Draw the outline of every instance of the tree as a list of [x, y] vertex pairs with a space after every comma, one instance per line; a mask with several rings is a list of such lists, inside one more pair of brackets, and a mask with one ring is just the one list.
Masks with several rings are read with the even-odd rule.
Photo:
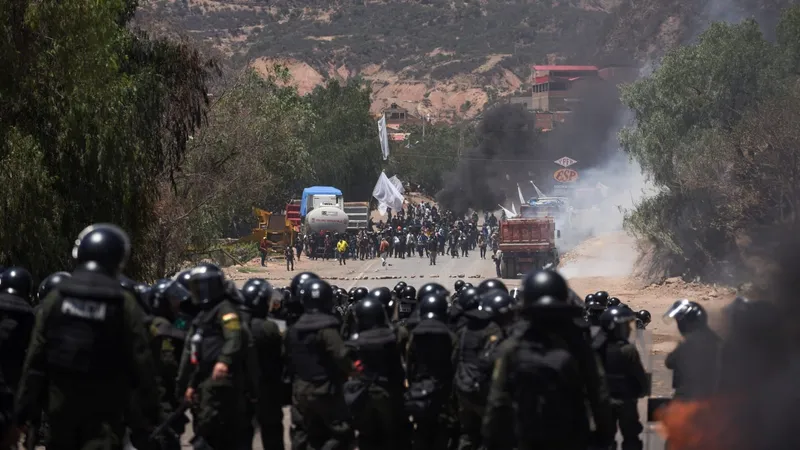
[[218, 245], [218, 239], [224, 236], [238, 236], [249, 234], [254, 225], [253, 206], [279, 212], [312, 175], [311, 155], [308, 150], [308, 135], [312, 132], [315, 116], [309, 105], [301, 98], [294, 87], [284, 87], [288, 74], [284, 67], [276, 66], [265, 78], [249, 68], [232, 74], [221, 82], [209, 113], [209, 124], [193, 137], [173, 184], [162, 179], [157, 237], [160, 259], [158, 270], [162, 273], [174, 272], [188, 259], [187, 250], [201, 254]]
[[364, 201], [370, 198], [375, 181], [380, 173], [381, 163], [375, 121], [369, 113], [371, 89], [361, 79], [353, 79], [342, 85], [338, 80], [332, 79], [323, 86], [319, 86], [305, 98], [314, 112], [316, 118], [309, 148], [315, 177], [314, 183], [334, 186], [342, 190], [345, 198]]
[[443, 175], [452, 170], [456, 166], [460, 150], [471, 148], [474, 144], [475, 135], [473, 126], [468, 121], [456, 124], [427, 124], [425, 128], [425, 136], [422, 140], [422, 126], [407, 126], [402, 130], [409, 134], [409, 141], [393, 145], [389, 160], [389, 167], [391, 172], [397, 174], [400, 179], [420, 186], [421, 191], [433, 195], [443, 187]]
[[69, 253], [74, 237], [87, 225], [94, 222], [116, 222], [130, 233], [135, 248], [129, 274], [144, 278], [153, 277], [151, 226], [158, 193], [156, 180], [175, 169], [184, 156], [188, 136], [203, 122], [206, 104], [206, 81], [216, 67], [185, 44], [151, 40], [144, 33], [127, 30], [124, 20], [129, 19], [131, 4], [113, 0], [94, 4], [83, 0], [32, 2], [22, 0], [3, 2], [0, 8], [0, 60], [4, 68], [0, 90], [0, 187], [0, 263], [24, 265], [39, 277], [70, 267]]
[[634, 83], [623, 90], [622, 101], [634, 111], [635, 123], [622, 131], [620, 138], [624, 148], [637, 161], [661, 190], [658, 195], [644, 201], [626, 216], [626, 225], [637, 234], [653, 243], [671, 263], [673, 273], [709, 274], [732, 273], [729, 267], [744, 268], [742, 253], [750, 249], [740, 243], [765, 226], [796, 222], [800, 196], [800, 166], [797, 151], [800, 140], [796, 127], [800, 114], [800, 90], [796, 69], [800, 54], [798, 45], [800, 9], [796, 7], [787, 11], [778, 27], [778, 41], [775, 46], [764, 40], [754, 20], [735, 25], [714, 24], [701, 35], [697, 44], [679, 48], [669, 54], [651, 77]]

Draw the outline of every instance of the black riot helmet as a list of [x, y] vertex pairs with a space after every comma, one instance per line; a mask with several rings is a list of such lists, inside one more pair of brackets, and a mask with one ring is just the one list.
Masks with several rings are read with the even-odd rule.
[[499, 318], [508, 315], [512, 310], [513, 300], [509, 294], [500, 290], [494, 290], [480, 296], [480, 309], [488, 313], [493, 318]]
[[477, 288], [472, 288], [464, 289], [459, 295], [457, 300], [458, 304], [464, 312], [471, 310], [476, 309], [480, 306], [480, 295]]
[[565, 279], [555, 271], [551, 270], [540, 270], [527, 274], [523, 281], [522, 286], [524, 304], [526, 307], [532, 305], [538, 297], [547, 296], [554, 297], [566, 304], [569, 297], [569, 288]]
[[488, 279], [481, 282], [477, 287], [479, 294], [484, 294], [492, 290], [500, 290], [508, 293], [508, 289], [503, 282], [497, 279]]
[[37, 298], [39, 302], [43, 301], [46, 296], [55, 288], [62, 282], [66, 279], [71, 277], [71, 274], [69, 272], [61, 271], [60, 272], [56, 272], [50, 275], [41, 282], [38, 288]]
[[428, 294], [440, 294], [446, 297], [450, 294], [445, 287], [438, 283], [432, 282], [424, 285], [417, 291], [417, 295], [416, 297], [418, 301], [424, 296]]
[[140, 307], [146, 314], [150, 314], [151, 311], [148, 296], [144, 296], [140, 294], [140, 290], [137, 290], [137, 286], [139, 283], [124, 275], [118, 275], [118, 280], [122, 289], [133, 295], [136, 302]]
[[588, 304], [593, 301], [596, 301], [595, 296], [594, 294], [587, 294], [584, 300], [585, 305], [587, 305], [587, 310], [588, 308]]
[[131, 250], [131, 244], [128, 235], [121, 229], [115, 225], [109, 224], [95, 224], [87, 227], [78, 236], [72, 251], [72, 255], [77, 264], [98, 269], [111, 276], [117, 276], [125, 266], [130, 256]]
[[177, 317], [182, 305], [187, 304], [191, 304], [191, 293], [180, 283], [176, 280], [166, 279], [161, 279], [156, 282], [151, 289], [149, 300], [150, 308], [153, 314], [167, 319], [172, 321]]
[[388, 321], [384, 306], [380, 301], [367, 297], [357, 302], [353, 308], [355, 317], [357, 333], [372, 329], [387, 326]]
[[385, 312], [388, 317], [392, 317], [394, 312], [394, 308], [395, 304], [392, 295], [392, 291], [387, 287], [380, 287], [370, 291], [367, 298], [378, 302], [384, 307]]
[[224, 273], [218, 266], [211, 264], [202, 264], [191, 271], [191, 276], [189, 280], [189, 285], [194, 304], [201, 309], [209, 309], [226, 299], [228, 287], [225, 281]]
[[33, 283], [31, 274], [25, 269], [21, 267], [10, 267], [0, 274], [0, 292], [10, 294], [27, 300], [30, 302], [33, 289]]
[[679, 330], [684, 336], [692, 332], [708, 328], [708, 319], [707, 314], [703, 307], [697, 303], [687, 299], [683, 299], [675, 302], [667, 311], [663, 317], [664, 321], [668, 323], [672, 320], [676, 321]]
[[349, 299], [349, 294], [345, 289], [341, 288], [335, 288], [332, 286], [334, 293], [334, 300], [337, 306], [343, 305], [347, 303]]
[[609, 295], [608, 292], [604, 291], [599, 291], [594, 294], [594, 295], [597, 300], [605, 306], [608, 306]]
[[252, 314], [254, 317], [262, 319], [266, 318], [268, 314], [273, 293], [273, 288], [266, 280], [259, 278], [254, 278], [248, 280], [241, 289], [241, 293], [243, 297], [242, 309]]
[[369, 290], [365, 287], [359, 287], [355, 289], [350, 297], [350, 302], [353, 303], [357, 302], [367, 297]]
[[182, 285], [188, 290], [189, 290], [189, 280], [191, 277], [191, 273], [192, 269], [188, 269], [179, 273], [175, 279], [176, 281]]
[[630, 335], [631, 329], [630, 324], [636, 320], [636, 316], [631, 309], [617, 306], [611, 306], [604, 311], [600, 317], [600, 325], [609, 334], [617, 338], [627, 340]]
[[636, 312], [637, 326], [638, 329], [646, 329], [647, 325], [651, 323], [652, 318], [650, 312], [646, 310], [641, 310]]
[[409, 300], [416, 301], [417, 297], [417, 289], [412, 286], [408, 285], [403, 289], [402, 293], [401, 298], [405, 300]]
[[429, 294], [421, 299], [419, 306], [420, 318], [421, 320], [428, 319], [434, 319], [443, 322], [447, 322], [448, 316], [448, 304], [445, 296], [433, 294]]
[[402, 293], [406, 286], [407, 286], [407, 282], [401, 281], [397, 283], [393, 289], [394, 293], [399, 297], [402, 297]]
[[522, 297], [521, 290], [517, 288], [514, 288], [509, 291], [509, 295], [512, 299], [512, 303], [515, 305], [519, 303]]
[[315, 273], [309, 272], [301, 272], [293, 277], [289, 287], [291, 295], [297, 299], [301, 299], [300, 290], [301, 286], [309, 279], [320, 279]]
[[724, 317], [727, 319], [728, 325], [732, 333], [736, 333], [741, 335], [766, 337], [772, 335], [776, 329], [775, 324], [780, 321], [779, 312], [772, 303], [760, 300], [756, 300], [738, 296], [728, 305], [723, 310]]
[[464, 280], [460, 279], [458, 279], [454, 284], [454, 291], [457, 293], [461, 291], [464, 287], [466, 283], [465, 282]]
[[622, 305], [621, 301], [619, 298], [615, 297], [612, 297], [608, 299], [608, 301], [607, 306], [610, 307], [618, 306]]
[[332, 313], [333, 307], [333, 292], [329, 284], [323, 280], [315, 279], [311, 279], [304, 282], [300, 288], [300, 295], [305, 312], [310, 312], [315, 311], [328, 314]]

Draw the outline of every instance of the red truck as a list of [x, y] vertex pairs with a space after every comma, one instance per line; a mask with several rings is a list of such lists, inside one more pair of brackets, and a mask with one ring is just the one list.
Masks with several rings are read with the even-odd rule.
[[501, 271], [502, 277], [512, 279], [536, 269], [544, 268], [551, 264], [554, 268], [559, 262], [559, 255], [555, 241], [560, 235], [560, 231], [556, 230], [555, 222], [553, 217], [528, 218], [521, 217], [500, 221], [499, 248], [502, 252], [502, 260]]

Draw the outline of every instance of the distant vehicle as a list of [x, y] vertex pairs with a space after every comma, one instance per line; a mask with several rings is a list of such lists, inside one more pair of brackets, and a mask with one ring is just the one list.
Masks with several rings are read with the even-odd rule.
[[528, 273], [532, 270], [558, 266], [559, 262], [559, 252], [556, 245], [556, 238], [560, 238], [560, 231], [556, 230], [556, 223], [554, 217], [545, 215], [541, 217], [517, 217], [500, 221], [499, 248], [503, 253], [501, 272], [502, 278], [518, 278], [520, 274]]

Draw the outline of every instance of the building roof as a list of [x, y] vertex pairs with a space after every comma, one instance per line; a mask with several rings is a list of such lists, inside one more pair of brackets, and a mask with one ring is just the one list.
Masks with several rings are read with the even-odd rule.
[[533, 69], [537, 71], [596, 71], [599, 69], [595, 66], [585, 66], [557, 65], [534, 65]]
[[534, 85], [536, 85], [560, 80], [564, 80], [572, 82], [581, 79], [585, 77], [560, 77], [548, 75], [543, 76], [534, 77]]

